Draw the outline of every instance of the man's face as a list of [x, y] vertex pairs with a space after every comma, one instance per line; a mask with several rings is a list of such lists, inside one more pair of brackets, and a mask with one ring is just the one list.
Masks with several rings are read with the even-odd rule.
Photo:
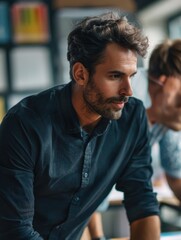
[[180, 107], [181, 105], [181, 76], [179, 77], [174, 77], [170, 76], [168, 77], [164, 75], [159, 78], [149, 83], [149, 92], [152, 100], [152, 104], [153, 104], [155, 108], [157, 104], [158, 105], [163, 108], [163, 107], [166, 108], [167, 106]]
[[168, 77], [166, 83], [165, 82], [163, 89], [164, 87], [163, 91], [165, 96], [167, 97], [169, 104], [173, 104], [173, 107], [181, 107], [181, 76], [179, 77]]
[[93, 77], [88, 79], [87, 83], [84, 88], [83, 95], [84, 101], [86, 106], [90, 113], [95, 113], [109, 119], [116, 119], [120, 118], [124, 105], [128, 100], [129, 96], [132, 96], [131, 77], [136, 73], [137, 67], [137, 59], [136, 54], [132, 51], [121, 47], [116, 44], [109, 44], [106, 48], [103, 61], [101, 64], [97, 65]]

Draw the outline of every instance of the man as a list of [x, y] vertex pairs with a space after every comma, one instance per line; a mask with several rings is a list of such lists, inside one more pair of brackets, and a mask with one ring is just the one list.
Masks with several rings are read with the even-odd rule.
[[0, 130], [0, 193], [0, 240], [18, 239], [79, 240], [91, 215], [110, 191], [115, 183], [117, 188], [125, 193], [125, 205], [131, 226], [131, 240], [158, 240], [160, 235], [160, 228], [158, 203], [152, 189], [151, 180], [152, 170], [150, 160], [150, 152], [147, 122], [144, 109], [141, 101], [132, 98], [131, 79], [137, 71], [137, 54], [144, 56], [148, 46], [148, 39], [142, 35], [141, 31], [127, 22], [126, 18], [117, 16], [112, 13], [108, 13], [103, 15], [83, 20], [68, 36], [68, 59], [70, 63], [70, 74], [72, 81], [64, 86], [55, 87], [37, 95], [28, 97], [12, 108], [3, 120]]

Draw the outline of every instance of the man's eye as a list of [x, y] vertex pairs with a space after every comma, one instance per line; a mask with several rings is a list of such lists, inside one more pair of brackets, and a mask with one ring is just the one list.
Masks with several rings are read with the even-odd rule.
[[131, 78], [129, 79], [134, 80], [135, 78], [135, 74], [129, 77]]
[[119, 79], [120, 78], [120, 74], [112, 74], [111, 77], [113, 79]]

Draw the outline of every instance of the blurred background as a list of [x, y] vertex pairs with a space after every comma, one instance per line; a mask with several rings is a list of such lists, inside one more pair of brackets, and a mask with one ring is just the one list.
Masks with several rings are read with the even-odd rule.
[[[149, 47], [147, 56], [143, 59], [139, 59], [138, 67], [147, 68], [150, 54], [154, 47], [165, 39], [168, 38], [174, 39], [181, 38], [181, 0], [67, 0], [37, 1], [33, 0], [15, 1], [0, 1], [0, 123], [9, 108], [10, 108], [25, 96], [36, 93], [50, 87], [70, 81], [69, 74], [69, 65], [66, 57], [67, 47], [67, 36], [76, 22], [85, 17], [109, 11], [118, 9], [143, 30], [149, 39]], [[111, 211], [104, 212], [104, 224], [106, 230], [110, 230], [106, 234], [112, 236], [128, 236], [129, 226], [126, 218], [124, 209], [119, 206], [113, 205]], [[172, 212], [172, 216], [166, 213], [166, 218], [177, 224], [179, 230], [181, 226], [181, 217]], [[139, 95], [145, 90], [142, 88], [144, 84], [140, 84]], [[117, 211], [117, 207], [119, 207], [119, 211]], [[118, 198], [122, 197], [119, 194]]]

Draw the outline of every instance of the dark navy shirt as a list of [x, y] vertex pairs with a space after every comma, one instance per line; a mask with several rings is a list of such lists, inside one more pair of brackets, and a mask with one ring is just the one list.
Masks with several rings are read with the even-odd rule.
[[134, 98], [130, 98], [126, 104], [119, 120], [108, 120], [103, 117], [90, 136], [83, 131], [71, 102], [71, 83], [64, 86], [58, 86], [33, 96], [27, 97], [9, 111], [2, 122], [0, 129], [0, 240], [38, 240], [42, 239], [55, 240], [79, 240], [84, 227], [90, 216], [108, 194], [115, 183], [117, 190], [124, 191], [124, 202], [128, 216], [129, 222], [148, 216], [158, 214], [158, 205], [155, 194], [153, 193], [150, 179], [152, 174], [147, 120], [142, 102]]

